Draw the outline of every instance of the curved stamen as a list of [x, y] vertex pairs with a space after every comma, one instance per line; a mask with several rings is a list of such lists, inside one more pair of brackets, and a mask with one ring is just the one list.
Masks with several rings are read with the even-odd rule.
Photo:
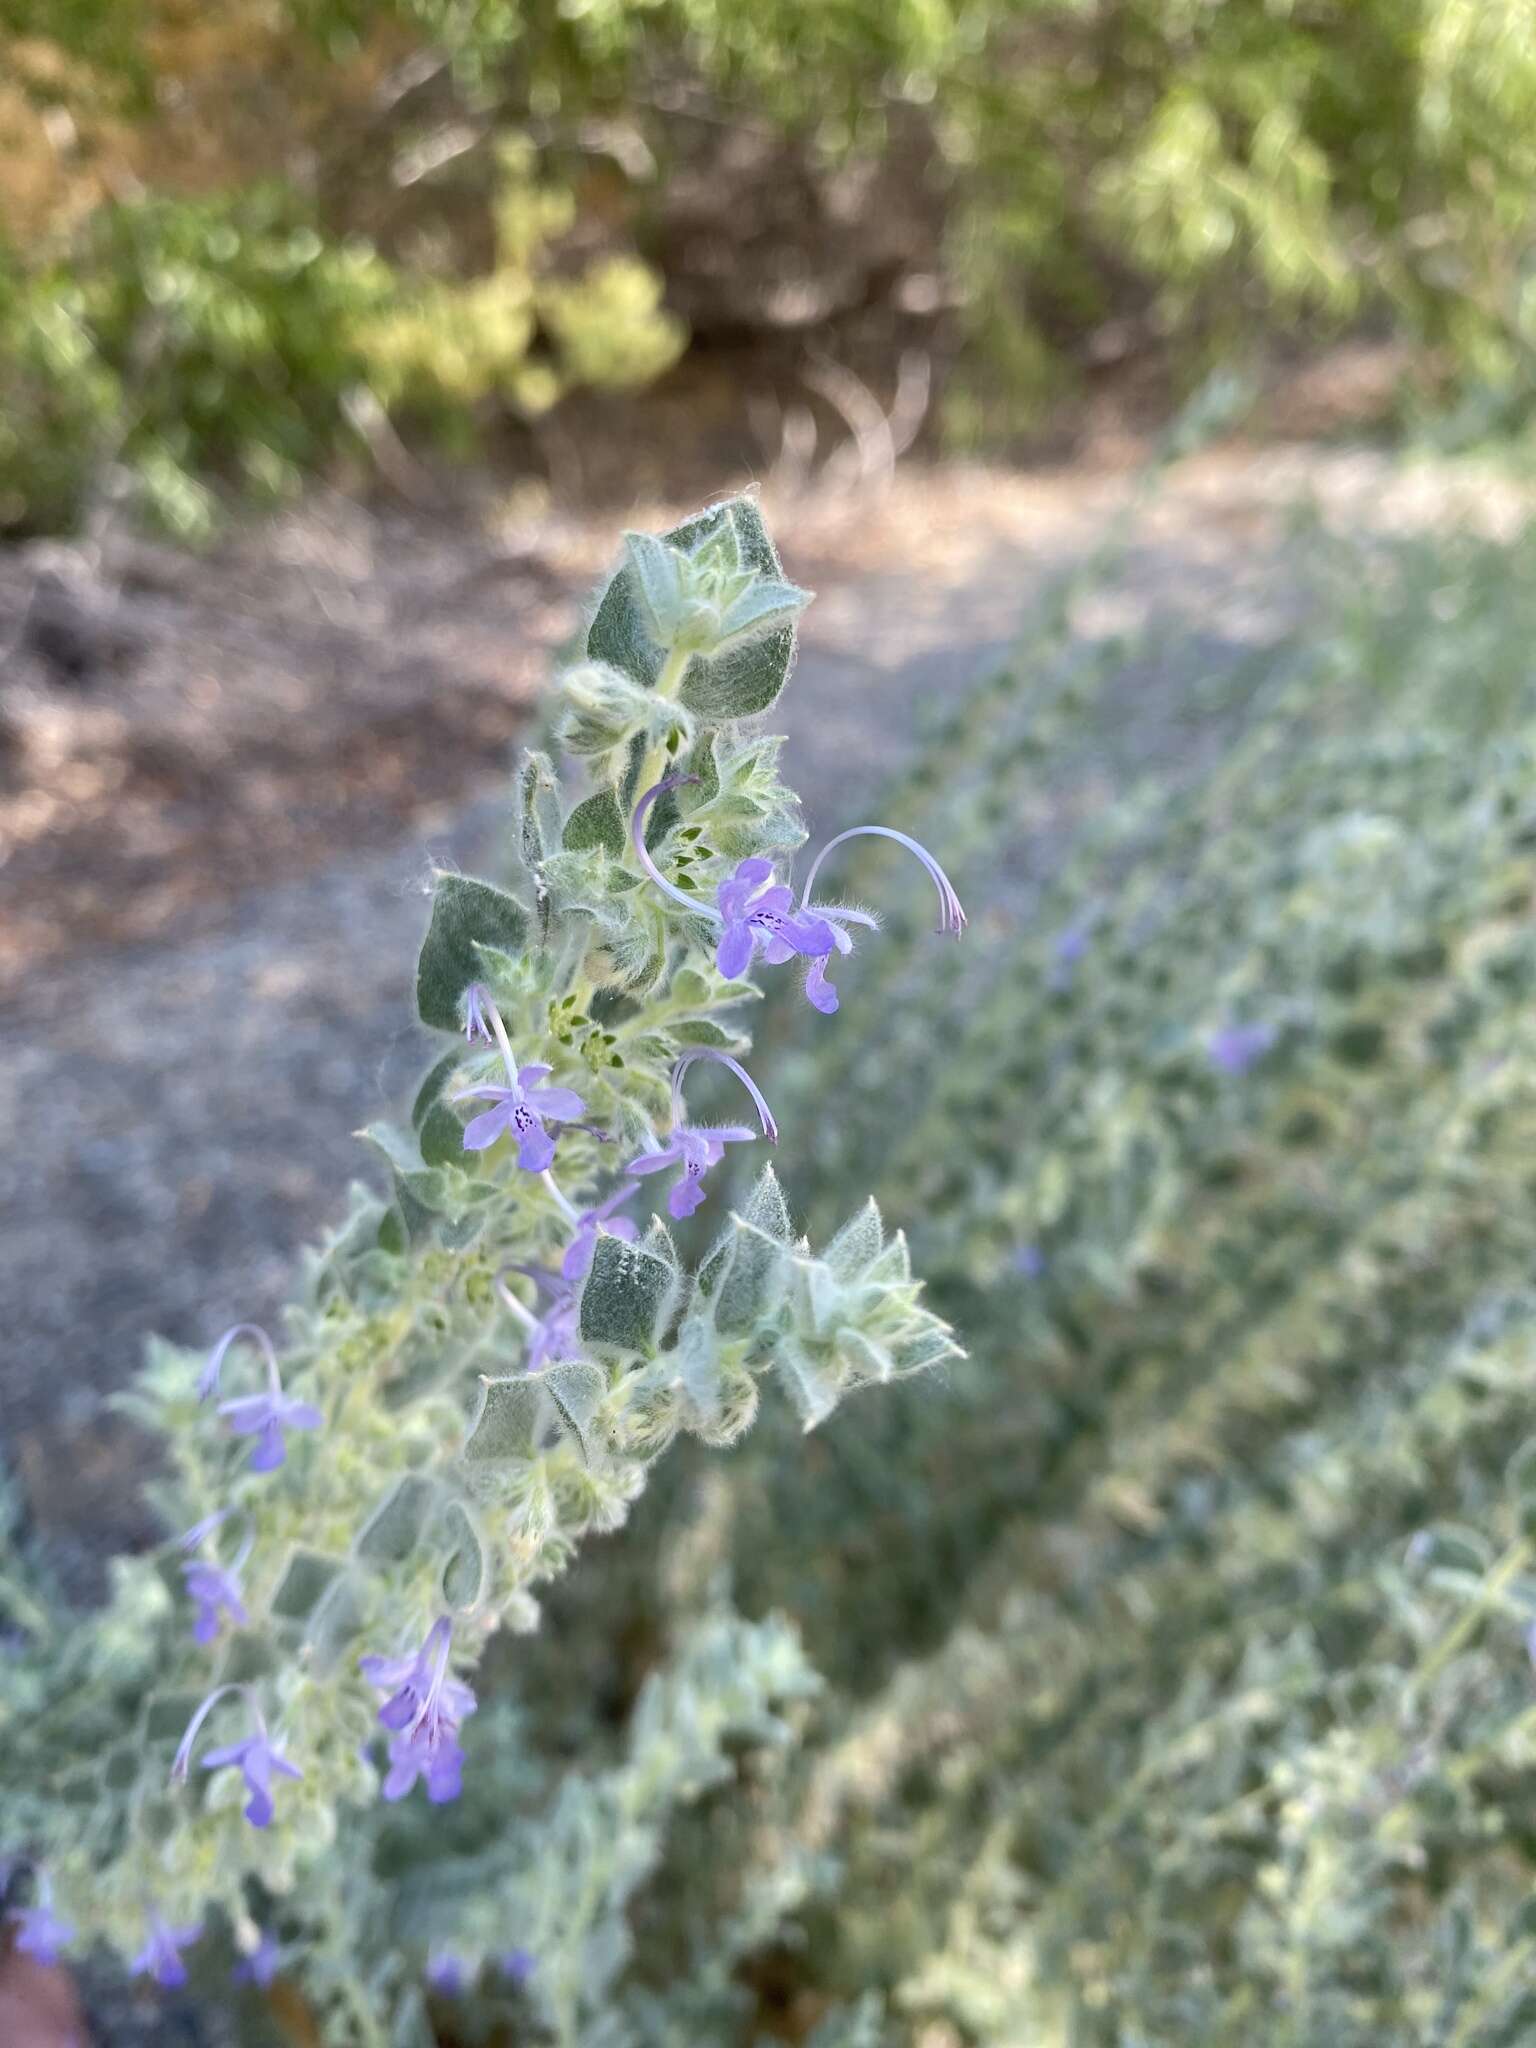
[[265, 1721], [254, 1693], [247, 1684], [231, 1682], [219, 1686], [205, 1698], [194, 1714], [176, 1753], [171, 1770], [171, 1782], [185, 1782], [196, 1737], [209, 1714], [222, 1698], [232, 1693], [239, 1693], [245, 1696], [258, 1736], [265, 1741], [267, 1731]]
[[749, 1094], [758, 1113], [763, 1133], [770, 1143], [778, 1143], [778, 1129], [770, 1109], [760, 1090], [742, 1065], [730, 1055], [711, 1048], [692, 1049], [680, 1057], [674, 1067], [672, 1077], [672, 1119], [674, 1127], [684, 1124], [682, 1089], [682, 1078], [693, 1064], [702, 1061], [723, 1065], [735, 1075]]
[[822, 863], [835, 848], [857, 836], [879, 836], [893, 841], [902, 846], [918, 859], [934, 882], [939, 898], [941, 911], [940, 934], [959, 937], [966, 927], [967, 919], [957, 894], [941, 866], [920, 843], [898, 830], [878, 825], [866, 825], [847, 829], [829, 841], [818, 853], [807, 876], [801, 898], [802, 908], [808, 908], [815, 879]]
[[259, 1326], [242, 1322], [227, 1330], [215, 1346], [198, 1379], [197, 1396], [200, 1401], [207, 1401], [217, 1390], [223, 1363], [228, 1350], [240, 1337], [250, 1337], [264, 1354], [270, 1390], [275, 1395], [282, 1390], [275, 1350], [265, 1330]]
[[567, 1222], [577, 1222], [580, 1213], [565, 1195], [553, 1178], [552, 1171], [547, 1168], [540, 1177]]
[[493, 1031], [504, 1062], [510, 1089], [519, 1093], [518, 1068], [505, 1028], [495, 1003], [486, 997], [481, 1006], [483, 1019], [489, 1023]]
[[674, 788], [700, 782], [700, 777], [679, 771], [664, 778], [642, 795], [636, 804], [632, 819], [631, 836], [637, 859], [649, 878], [668, 895], [695, 914], [707, 917], [717, 923], [722, 921], [719, 912], [712, 906], [697, 897], [681, 890], [664, 877], [653, 860], [644, 842], [644, 824], [650, 808], [658, 797]]

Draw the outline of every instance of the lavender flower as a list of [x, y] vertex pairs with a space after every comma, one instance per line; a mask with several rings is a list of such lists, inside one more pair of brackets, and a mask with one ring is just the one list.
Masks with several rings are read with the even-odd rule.
[[506, 1084], [481, 1084], [460, 1092], [453, 1100], [488, 1099], [495, 1106], [471, 1119], [463, 1133], [463, 1149], [482, 1152], [508, 1132], [517, 1139], [519, 1167], [540, 1174], [548, 1169], [555, 1155], [555, 1141], [544, 1128], [544, 1117], [567, 1123], [583, 1116], [583, 1099], [568, 1088], [539, 1086], [551, 1069], [547, 1064], [518, 1067], [497, 1008], [477, 983], [472, 988], [475, 1021], [483, 1028], [487, 1023], [500, 1049], [506, 1073]]
[[241, 1324], [226, 1332], [213, 1350], [198, 1383], [199, 1398], [206, 1401], [217, 1389], [225, 1356], [232, 1343], [241, 1336], [250, 1336], [263, 1352], [269, 1381], [266, 1391], [221, 1402], [217, 1412], [225, 1418], [232, 1434], [257, 1438], [248, 1466], [251, 1471], [266, 1472], [282, 1467], [286, 1457], [285, 1429], [310, 1430], [321, 1428], [323, 1419], [317, 1407], [284, 1394], [273, 1347], [265, 1332], [257, 1326]]
[[281, 1958], [280, 1944], [270, 1931], [262, 1931], [256, 1945], [237, 1962], [232, 1972], [232, 1981], [239, 1985], [250, 1985], [262, 1989], [268, 1988], [276, 1978]]
[[534, 1973], [537, 1966], [535, 1957], [528, 1950], [515, 1946], [500, 1957], [498, 1965], [500, 1972], [509, 1983], [519, 1987], [527, 1983]]
[[401, 1657], [368, 1656], [360, 1660], [360, 1670], [369, 1683], [389, 1694], [377, 1717], [393, 1737], [389, 1752], [390, 1767], [383, 1786], [383, 1798], [392, 1801], [403, 1798], [424, 1775], [430, 1802], [440, 1805], [458, 1797], [462, 1787], [463, 1752], [456, 1739], [460, 1722], [477, 1709], [472, 1689], [449, 1674], [452, 1623], [445, 1615], [434, 1624], [418, 1653]]
[[460, 1996], [466, 1987], [468, 1974], [465, 1964], [460, 1958], [447, 1951], [434, 1950], [429, 1956], [426, 1971], [426, 1980], [432, 1990], [442, 1996], [451, 1998]]
[[[526, 1266], [508, 1266], [497, 1276], [496, 1287], [505, 1305], [521, 1324], [530, 1339], [524, 1368], [531, 1373], [542, 1371], [551, 1361], [579, 1356], [578, 1303], [575, 1289], [541, 1268]], [[503, 1277], [507, 1271], [519, 1271], [550, 1292], [553, 1300], [542, 1317], [534, 1315], [508, 1288]], [[634, 1236], [633, 1224], [626, 1235]]]
[[[225, 1613], [237, 1628], [248, 1622], [239, 1575], [249, 1557], [254, 1540], [248, 1533], [236, 1559], [225, 1568], [212, 1559], [194, 1559], [181, 1567], [187, 1593], [198, 1609], [193, 1628], [194, 1641], [206, 1646], [219, 1634], [221, 1613]], [[223, 1509], [201, 1520], [180, 1540], [183, 1550], [195, 1550], [226, 1520], [231, 1510]]]
[[239, 1768], [250, 1796], [244, 1810], [245, 1818], [257, 1829], [266, 1829], [273, 1817], [272, 1779], [275, 1774], [299, 1781], [304, 1773], [285, 1758], [269, 1736], [266, 1723], [250, 1687], [229, 1683], [213, 1690], [197, 1709], [176, 1753], [171, 1772], [173, 1782], [185, 1783], [196, 1739], [205, 1719], [220, 1699], [235, 1691], [245, 1696], [254, 1725], [251, 1733], [241, 1741], [208, 1751], [203, 1760], [203, 1770], [211, 1771], [231, 1766]]
[[14, 1949], [51, 1968], [58, 1962], [61, 1953], [75, 1938], [75, 1928], [53, 1912], [46, 1897], [34, 1906], [14, 1909], [7, 1915], [15, 1924]]
[[1207, 1050], [1213, 1065], [1227, 1075], [1242, 1076], [1274, 1046], [1276, 1035], [1272, 1026], [1259, 1023], [1247, 1025], [1226, 1025], [1213, 1032], [1207, 1042]]
[[630, 1160], [625, 1171], [645, 1176], [678, 1164], [684, 1169], [668, 1195], [668, 1213], [677, 1221], [692, 1215], [706, 1198], [701, 1179], [707, 1170], [721, 1160], [727, 1143], [751, 1141], [757, 1134], [748, 1126], [697, 1127], [683, 1122], [682, 1079], [691, 1066], [702, 1059], [726, 1066], [743, 1083], [758, 1111], [763, 1135], [776, 1144], [778, 1131], [767, 1103], [745, 1069], [731, 1056], [706, 1048], [686, 1052], [674, 1066], [672, 1077], [672, 1133], [665, 1148]]
[[662, 875], [645, 844], [644, 825], [651, 806], [666, 791], [699, 781], [699, 777], [678, 773], [665, 778], [640, 796], [633, 815], [631, 836], [638, 861], [653, 882], [676, 901], [721, 926], [716, 956], [717, 969], [729, 980], [744, 974], [756, 951], [770, 964], [779, 964], [798, 955], [814, 960], [832, 952], [838, 940], [834, 928], [819, 916], [794, 909], [792, 889], [774, 882], [773, 864], [758, 856], [741, 861], [732, 876], [718, 885], [716, 908], [678, 888]]
[[1046, 1258], [1039, 1246], [1032, 1244], [1025, 1244], [1017, 1249], [1013, 1258], [1014, 1269], [1025, 1278], [1034, 1280], [1042, 1277], [1046, 1270]]
[[163, 1989], [181, 1988], [187, 1981], [187, 1972], [180, 1951], [196, 1942], [202, 1933], [201, 1925], [175, 1929], [168, 1927], [158, 1913], [151, 1912], [147, 1921], [149, 1932], [145, 1944], [133, 1961], [131, 1968], [136, 1974], [151, 1975]]
[[561, 1270], [563, 1279], [573, 1284], [583, 1278], [590, 1269], [600, 1231], [627, 1241], [634, 1241], [638, 1234], [637, 1224], [631, 1219], [613, 1213], [637, 1191], [638, 1183], [626, 1180], [602, 1202], [581, 1212], [576, 1221], [575, 1233], [564, 1255]]
[[775, 884], [773, 863], [757, 856], [741, 861], [731, 877], [717, 886], [717, 903], [722, 929], [716, 952], [717, 970], [727, 979], [736, 979], [746, 971], [756, 950], [768, 964], [781, 964], [797, 954], [818, 962], [832, 951], [837, 941], [833, 928], [823, 918], [793, 911], [793, 891], [786, 885]]
[[227, 1613], [233, 1625], [241, 1627], [247, 1623], [248, 1615], [241, 1598], [241, 1589], [235, 1571], [203, 1560], [195, 1560], [181, 1566], [187, 1593], [197, 1607], [192, 1636], [200, 1646], [214, 1642], [219, 1633], [221, 1613]]

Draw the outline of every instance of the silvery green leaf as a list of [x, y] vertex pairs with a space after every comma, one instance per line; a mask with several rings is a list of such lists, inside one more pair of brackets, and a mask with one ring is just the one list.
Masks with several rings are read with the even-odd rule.
[[603, 788], [576, 805], [565, 822], [561, 837], [561, 846], [568, 851], [579, 851], [598, 846], [614, 856], [622, 857], [627, 844], [626, 824], [614, 789]]
[[310, 1617], [331, 1585], [345, 1571], [342, 1561], [299, 1547], [290, 1556], [271, 1602], [271, 1611], [275, 1618], [304, 1622]]
[[408, 1558], [417, 1545], [436, 1491], [433, 1483], [421, 1475], [408, 1474], [398, 1482], [364, 1526], [356, 1545], [358, 1556], [375, 1563], [398, 1563]]
[[746, 1336], [756, 1328], [781, 1295], [788, 1262], [786, 1246], [775, 1236], [739, 1217], [735, 1218], [736, 1242], [729, 1266], [719, 1284], [714, 1307], [717, 1328], [726, 1336]]
[[571, 1360], [552, 1363], [537, 1379], [547, 1394], [563, 1426], [576, 1442], [584, 1461], [591, 1462], [590, 1424], [608, 1390], [607, 1375], [597, 1366], [587, 1361]]
[[526, 914], [510, 896], [488, 884], [447, 872], [438, 875], [428, 929], [418, 960], [416, 995], [418, 1015], [431, 1028], [453, 1031], [461, 1029], [461, 1001], [466, 987], [485, 976], [485, 960], [476, 947], [489, 947], [514, 958], [524, 950], [527, 932]]
[[838, 1388], [832, 1375], [793, 1335], [784, 1334], [775, 1347], [774, 1360], [786, 1389], [807, 1433], [833, 1412], [838, 1403]]
[[684, 1321], [678, 1334], [675, 1358], [679, 1378], [700, 1420], [707, 1426], [714, 1423], [721, 1413], [720, 1374], [720, 1348], [713, 1324], [706, 1317], [690, 1315]]
[[685, 600], [683, 560], [674, 549], [655, 536], [638, 532], [627, 532], [624, 537], [630, 571], [643, 606], [652, 635], [663, 646], [670, 646], [673, 642]]
[[712, 652], [719, 654], [779, 630], [791, 627], [812, 599], [812, 593], [791, 584], [775, 580], [762, 580], [751, 585], [727, 607], [720, 620], [719, 634]]
[[851, 1280], [859, 1276], [877, 1260], [884, 1247], [884, 1237], [879, 1209], [872, 1198], [838, 1231], [823, 1255], [827, 1267], [839, 1280]]
[[461, 1455], [467, 1462], [477, 1464], [524, 1460], [532, 1458], [541, 1399], [537, 1377], [522, 1373], [483, 1381], [480, 1405]]
[[678, 701], [704, 723], [715, 723], [749, 717], [770, 709], [782, 690], [792, 667], [796, 642], [793, 625], [777, 627], [758, 637], [714, 655], [695, 654], [690, 660], [678, 693]]
[[451, 1607], [461, 1608], [471, 1606], [480, 1598], [485, 1579], [484, 1548], [480, 1534], [464, 1507], [453, 1501], [445, 1512], [444, 1521], [448, 1559], [443, 1576], [444, 1598]]
[[581, 1293], [580, 1330], [584, 1342], [610, 1352], [646, 1355], [653, 1352], [676, 1304], [680, 1279], [675, 1265], [649, 1245], [634, 1245], [605, 1234], [597, 1240], [592, 1267]]
[[895, 1363], [889, 1352], [856, 1327], [845, 1327], [839, 1330], [834, 1341], [834, 1349], [840, 1361], [857, 1377], [885, 1383], [895, 1376]]
[[525, 865], [532, 871], [558, 845], [561, 819], [559, 783], [552, 763], [544, 753], [529, 749], [523, 754], [518, 777], [519, 813], [519, 836]]

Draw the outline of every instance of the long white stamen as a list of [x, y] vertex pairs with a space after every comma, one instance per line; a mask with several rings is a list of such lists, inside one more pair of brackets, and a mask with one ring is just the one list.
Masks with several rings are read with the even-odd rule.
[[555, 1182], [551, 1169], [546, 1169], [540, 1177], [558, 1207], [567, 1221], [578, 1222], [580, 1213]]
[[503, 1278], [498, 1274], [494, 1283], [497, 1292], [503, 1303], [528, 1333], [533, 1333], [540, 1328], [539, 1318], [535, 1317], [506, 1284]]
[[666, 879], [654, 862], [644, 842], [644, 824], [650, 808], [658, 797], [671, 789], [699, 782], [700, 777], [680, 772], [665, 778], [642, 795], [636, 805], [632, 820], [631, 838], [637, 858], [650, 879], [668, 895], [695, 914], [707, 917], [718, 923], [723, 922], [717, 909], [703, 900], [680, 889]]
[[487, 998], [483, 1006], [484, 1012], [490, 1022], [503, 1058], [507, 1074], [509, 1087], [515, 1095], [520, 1094], [517, 1064], [504, 1026], [495, 1003]]
[[682, 1089], [683, 1077], [692, 1065], [702, 1060], [725, 1066], [738, 1078], [750, 1096], [757, 1110], [764, 1135], [770, 1143], [778, 1143], [778, 1129], [771, 1111], [758, 1086], [740, 1063], [728, 1054], [709, 1048], [698, 1048], [681, 1055], [674, 1067], [672, 1077], [672, 1115], [674, 1127], [684, 1124]]
[[959, 937], [966, 927], [967, 919], [957, 894], [941, 866], [920, 843], [898, 830], [878, 825], [865, 825], [844, 831], [828, 842], [818, 853], [808, 873], [802, 894], [802, 908], [809, 908], [811, 892], [821, 864], [836, 847], [858, 836], [879, 836], [893, 841], [902, 846], [918, 859], [934, 882], [939, 898], [941, 911], [940, 934]]

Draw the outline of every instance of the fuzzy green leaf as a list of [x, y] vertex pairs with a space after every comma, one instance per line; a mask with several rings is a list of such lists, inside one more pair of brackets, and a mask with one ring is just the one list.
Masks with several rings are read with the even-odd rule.
[[593, 1263], [581, 1296], [580, 1333], [587, 1343], [615, 1353], [650, 1354], [656, 1345], [676, 1303], [679, 1281], [675, 1266], [648, 1244], [633, 1246], [609, 1235], [598, 1238]]
[[447, 872], [438, 877], [428, 930], [420, 952], [417, 975], [417, 1009], [422, 1022], [432, 1028], [453, 1031], [461, 1028], [461, 1000], [467, 986], [485, 977], [486, 965], [477, 947], [493, 948], [512, 957], [521, 953], [527, 940], [527, 918], [513, 898], [485, 883]]

